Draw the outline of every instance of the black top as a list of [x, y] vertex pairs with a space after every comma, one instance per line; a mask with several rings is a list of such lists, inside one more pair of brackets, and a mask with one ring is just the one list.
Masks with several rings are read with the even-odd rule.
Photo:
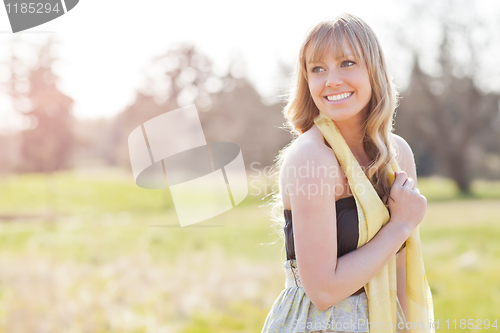
[[[356, 202], [353, 196], [340, 199], [335, 202], [337, 222], [337, 257], [340, 257], [356, 249], [357, 249], [359, 234], [358, 216]], [[287, 255], [287, 260], [296, 259], [295, 255], [293, 231], [292, 220], [292, 211], [290, 210], [284, 209], [285, 224], [284, 228], [285, 240], [285, 244]], [[405, 247], [405, 243], [398, 252]]]

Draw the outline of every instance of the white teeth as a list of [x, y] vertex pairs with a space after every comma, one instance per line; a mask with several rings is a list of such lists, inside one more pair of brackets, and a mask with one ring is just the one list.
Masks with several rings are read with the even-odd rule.
[[327, 96], [327, 99], [330, 101], [336, 101], [344, 99], [350, 96], [353, 93], [344, 93], [342, 94]]

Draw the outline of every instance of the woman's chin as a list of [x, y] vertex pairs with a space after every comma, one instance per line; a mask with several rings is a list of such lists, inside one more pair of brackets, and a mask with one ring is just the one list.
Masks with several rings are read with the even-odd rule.
[[322, 113], [334, 121], [339, 121], [339, 122], [348, 120], [354, 117], [358, 113], [353, 112], [349, 112], [349, 110], [325, 110], [320, 112], [322, 112]]

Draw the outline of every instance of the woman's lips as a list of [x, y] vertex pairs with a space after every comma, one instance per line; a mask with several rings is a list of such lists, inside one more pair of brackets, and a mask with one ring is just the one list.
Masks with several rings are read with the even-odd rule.
[[344, 102], [349, 100], [354, 94], [354, 92], [352, 92], [350, 96], [346, 98], [339, 100], [336, 101], [332, 101], [328, 100], [327, 96], [322, 97], [324, 98], [324, 99], [327, 103], [335, 105], [340, 104]]

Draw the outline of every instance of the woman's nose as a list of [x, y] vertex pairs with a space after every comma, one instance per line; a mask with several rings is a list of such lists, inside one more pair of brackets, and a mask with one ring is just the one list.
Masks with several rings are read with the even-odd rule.
[[327, 79], [326, 86], [337, 86], [343, 83], [343, 78], [341, 72], [337, 69], [333, 69], [329, 71]]

